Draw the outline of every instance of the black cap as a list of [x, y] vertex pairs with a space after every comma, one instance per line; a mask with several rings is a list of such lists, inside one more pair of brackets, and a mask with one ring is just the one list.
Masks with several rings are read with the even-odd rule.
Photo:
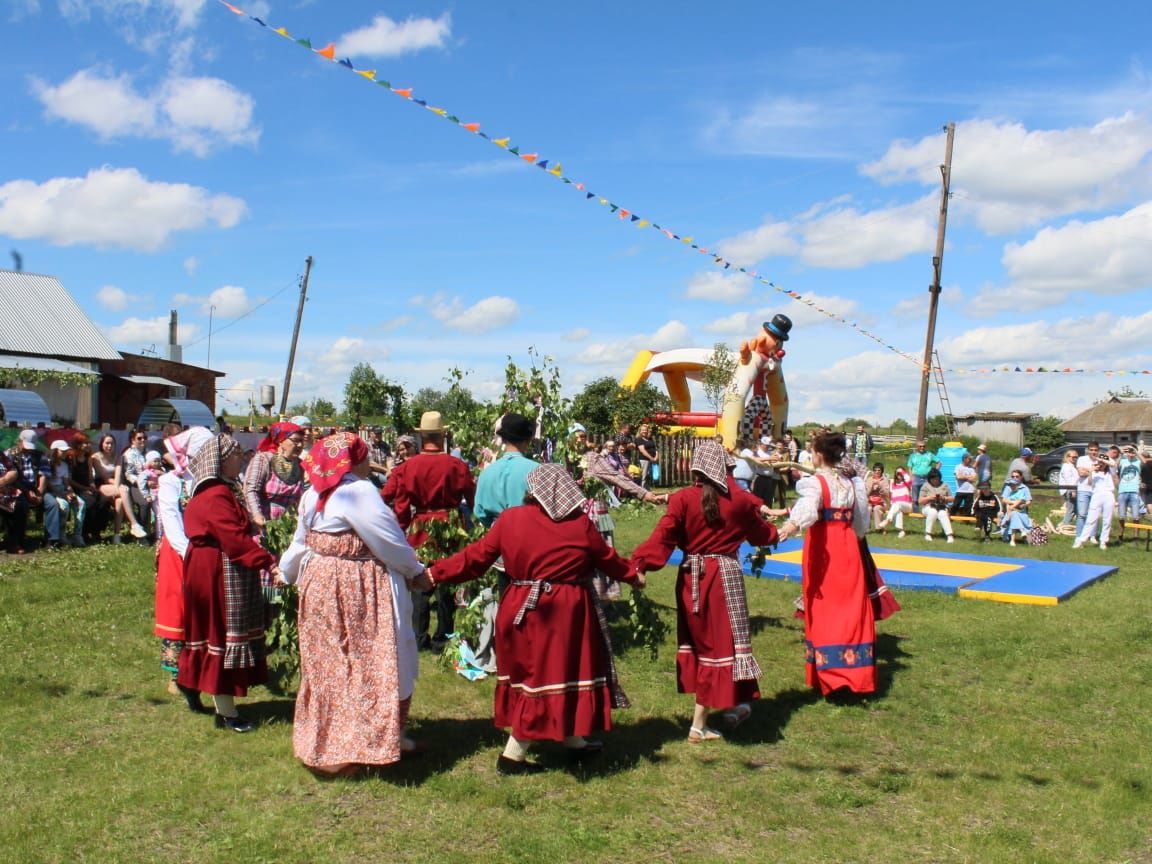
[[501, 418], [498, 433], [504, 440], [513, 443], [520, 443], [532, 440], [535, 434], [535, 423], [526, 416], [516, 413], [508, 413]]
[[770, 322], [763, 322], [763, 328], [776, 337], [779, 341], [783, 342], [789, 340], [789, 333], [792, 327], [792, 322], [786, 315], [780, 314], [776, 314]]

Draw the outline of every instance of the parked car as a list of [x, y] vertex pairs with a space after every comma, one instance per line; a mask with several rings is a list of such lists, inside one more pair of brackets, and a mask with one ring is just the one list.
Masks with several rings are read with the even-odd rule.
[[1065, 454], [1070, 450], [1076, 450], [1079, 455], [1085, 455], [1087, 443], [1069, 443], [1056, 448], [1051, 451], [1037, 456], [1032, 467], [1033, 478], [1045, 480], [1049, 483], [1054, 485], [1058, 483], [1060, 470]]

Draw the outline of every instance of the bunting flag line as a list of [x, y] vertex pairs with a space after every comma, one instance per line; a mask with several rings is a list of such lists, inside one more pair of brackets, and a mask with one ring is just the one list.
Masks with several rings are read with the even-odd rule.
[[[513, 146], [511, 136], [493, 137], [482, 131], [480, 122], [465, 122], [458, 116], [423, 99], [414, 97], [412, 87], [393, 87], [391, 82], [379, 77], [376, 70], [357, 69], [349, 58], [336, 59], [336, 45], [330, 42], [317, 50], [309, 38], [293, 38], [283, 26], [274, 28], [258, 17], [249, 14], [226, 0], [219, 0], [220, 4], [238, 17], [244, 18], [324, 59], [351, 70], [364, 79], [441, 118], [483, 139], [582, 193], [585, 201], [594, 201], [609, 208], [609, 214], [638, 229], [652, 229], [709, 257], [715, 265], [726, 271], [743, 275], [793, 301], [805, 305], [820, 315], [844, 325], [924, 370], [926, 366], [922, 358], [898, 348], [856, 322], [835, 311], [820, 306], [818, 302], [797, 292], [785, 288], [758, 273], [735, 264], [716, 252], [697, 244], [693, 236], [680, 234], [588, 190], [585, 184], [565, 175], [560, 162], [541, 158], [537, 152], [522, 152], [520, 146]], [[986, 374], [1010, 372], [1048, 372], [1117, 375], [1130, 374], [1152, 374], [1147, 370], [1106, 370], [1004, 367], [977, 369], [940, 369], [951, 374]]]

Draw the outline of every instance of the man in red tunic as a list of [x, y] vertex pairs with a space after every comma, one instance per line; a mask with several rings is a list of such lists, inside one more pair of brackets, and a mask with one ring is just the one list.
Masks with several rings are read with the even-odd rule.
[[[443, 451], [446, 430], [439, 412], [432, 411], [423, 413], [418, 431], [424, 444], [418, 456], [407, 459], [392, 472], [381, 494], [391, 505], [401, 526], [407, 533], [409, 542], [427, 564], [455, 552], [455, 548], [421, 548], [429, 538], [425, 525], [435, 521], [449, 521], [451, 511], [458, 511], [462, 503], [472, 509], [475, 492], [475, 482], [466, 462]], [[437, 625], [434, 634], [429, 639], [430, 612], [429, 593], [413, 592], [413, 624], [419, 648], [441, 648], [447, 642], [447, 634], [453, 632], [454, 614], [454, 596], [450, 589], [443, 587], [436, 590]]]

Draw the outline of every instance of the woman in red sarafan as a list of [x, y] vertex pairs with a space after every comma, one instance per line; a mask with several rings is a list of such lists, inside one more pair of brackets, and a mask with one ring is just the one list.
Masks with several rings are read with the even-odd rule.
[[603, 745], [584, 736], [611, 729], [611, 709], [627, 707], [629, 701], [618, 684], [607, 627], [592, 584], [595, 572], [643, 586], [643, 576], [629, 575], [629, 562], [608, 546], [582, 511], [583, 491], [560, 465], [544, 464], [529, 473], [527, 504], [505, 510], [482, 539], [434, 565], [430, 575], [435, 584], [464, 582], [482, 576], [500, 556], [510, 582], [500, 601], [496, 622], [497, 682], [495, 694], [495, 726], [512, 729], [508, 744], [496, 764], [501, 774], [537, 773], [543, 766], [525, 760], [528, 742], [535, 740], [562, 741], [576, 759], [596, 755]]
[[248, 687], [264, 683], [268, 679], [264, 647], [264, 607], [259, 572], [266, 569], [279, 581], [279, 568], [275, 558], [253, 539], [253, 530], [235, 485], [241, 468], [242, 449], [229, 435], [217, 435], [189, 458], [189, 469], [195, 479], [192, 496], [184, 511], [184, 529], [189, 542], [184, 559], [185, 645], [179, 656], [178, 686], [212, 694], [216, 709], [215, 726], [238, 732], [248, 732], [255, 726], [237, 712], [233, 696], [245, 696]]
[[729, 728], [735, 728], [751, 715], [751, 701], [760, 697], [756, 682], [762, 673], [751, 651], [746, 595], [738, 550], [743, 541], [762, 546], [777, 543], [776, 528], [762, 519], [762, 501], [729, 481], [727, 455], [717, 442], [708, 441], [698, 444], [690, 467], [696, 484], [671, 495], [667, 510], [650, 537], [632, 552], [633, 567], [640, 572], [662, 568], [677, 546], [685, 552], [676, 583], [678, 644], [677, 659], [678, 691], [697, 695], [688, 741], [695, 743], [719, 739], [722, 733], [706, 725], [709, 709], [722, 709]]
[[880, 580], [862, 539], [868, 527], [869, 507], [863, 481], [857, 477], [847, 478], [838, 468], [847, 448], [844, 435], [825, 431], [814, 438], [814, 475], [800, 480], [797, 485], [798, 499], [780, 533], [781, 540], [800, 530], [806, 530], [802, 562], [807, 683], [826, 695], [842, 689], [858, 694], [872, 694], [876, 688], [875, 643], [875, 621], [900, 608]]

